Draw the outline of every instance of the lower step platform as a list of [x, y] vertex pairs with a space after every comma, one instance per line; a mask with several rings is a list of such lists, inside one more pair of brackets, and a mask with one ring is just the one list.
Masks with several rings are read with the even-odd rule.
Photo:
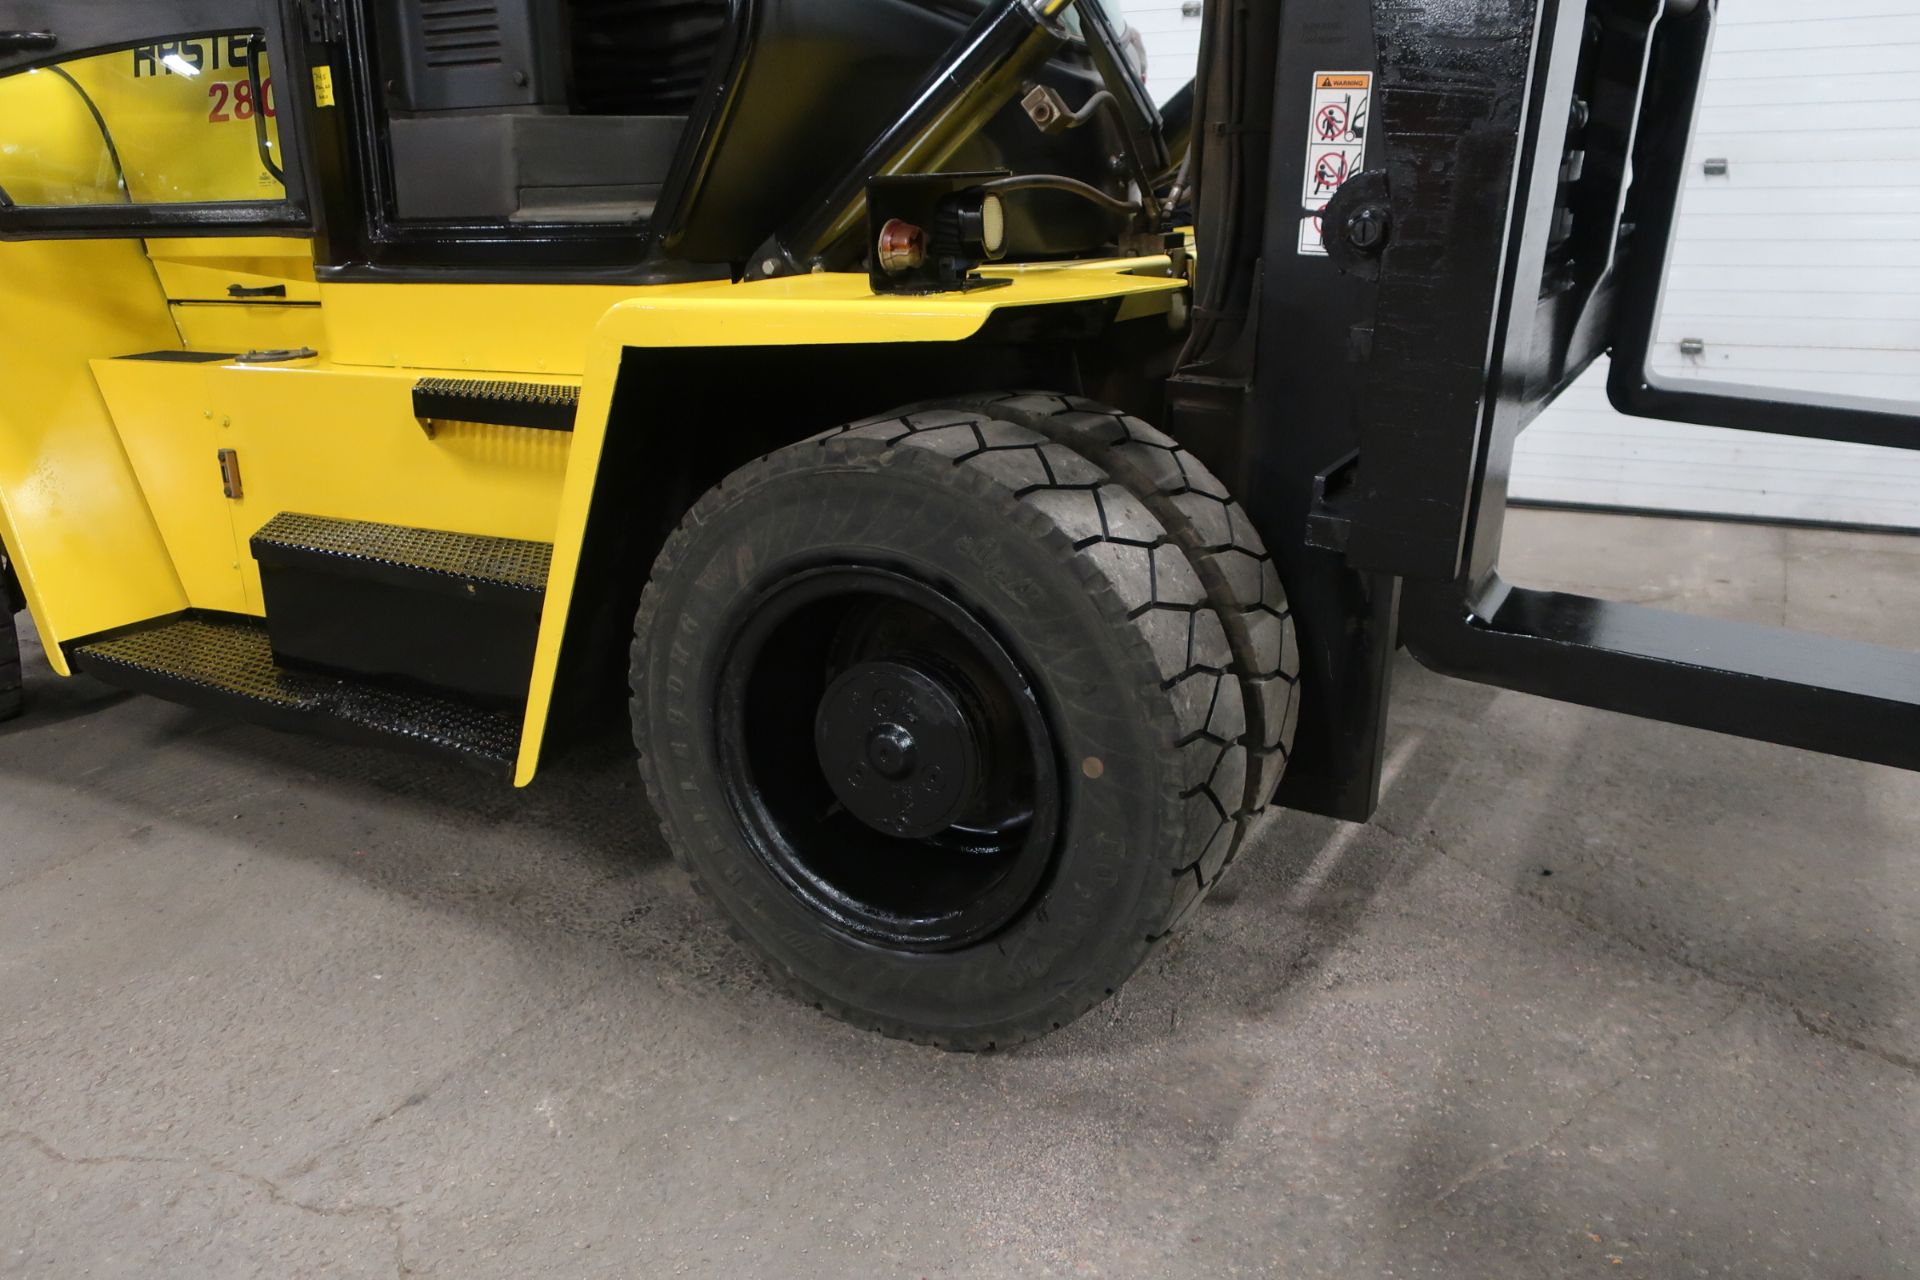
[[254, 534], [249, 543], [260, 570], [264, 604], [275, 653], [288, 665], [334, 671], [352, 678], [397, 679], [479, 702], [511, 707], [525, 703], [538, 637], [552, 548], [545, 543], [283, 512]]
[[68, 651], [72, 667], [117, 686], [231, 714], [247, 720], [348, 741], [424, 750], [511, 778], [518, 753], [522, 712], [483, 706], [391, 684], [306, 671], [277, 663], [264, 622], [222, 615], [184, 615], [155, 621], [77, 644]]

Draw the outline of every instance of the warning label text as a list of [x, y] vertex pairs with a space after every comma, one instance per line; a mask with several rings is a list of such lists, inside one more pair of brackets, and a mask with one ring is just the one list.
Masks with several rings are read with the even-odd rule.
[[1299, 250], [1300, 254], [1325, 255], [1320, 214], [1339, 187], [1364, 167], [1372, 78], [1371, 72], [1314, 72], [1306, 162]]

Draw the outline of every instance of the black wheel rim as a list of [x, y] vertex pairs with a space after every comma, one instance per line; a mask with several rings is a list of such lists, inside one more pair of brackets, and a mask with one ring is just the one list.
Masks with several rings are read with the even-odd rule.
[[1053, 863], [1061, 809], [1053, 739], [1033, 681], [992, 629], [949, 591], [887, 566], [837, 564], [792, 573], [744, 602], [734, 613], [714, 693], [718, 764], [732, 813], [752, 851], [801, 903], [838, 931], [898, 950], [942, 952], [974, 944], [1006, 928], [1031, 906]]

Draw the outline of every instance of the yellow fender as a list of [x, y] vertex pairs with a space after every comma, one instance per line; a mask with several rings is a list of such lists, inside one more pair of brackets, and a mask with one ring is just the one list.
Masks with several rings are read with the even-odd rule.
[[537, 771], [602, 453], [624, 355], [628, 349], [882, 344], [908, 342], [955, 343], [976, 335], [997, 311], [1119, 298], [1121, 320], [1166, 313], [1185, 279], [1136, 272], [1167, 267], [1162, 258], [1012, 269], [997, 273], [1012, 278], [1007, 287], [932, 296], [874, 295], [864, 275], [820, 274], [746, 283], [671, 287], [636, 295], [613, 306], [598, 320], [589, 343], [571, 456], [561, 498], [551, 566], [515, 780], [524, 787]]

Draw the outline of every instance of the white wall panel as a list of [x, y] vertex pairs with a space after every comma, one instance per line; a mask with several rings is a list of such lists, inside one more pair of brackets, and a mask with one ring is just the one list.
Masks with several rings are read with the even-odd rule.
[[1193, 78], [1197, 64], [1202, 22], [1199, 17], [1185, 15], [1183, 0], [1122, 0], [1122, 7], [1130, 23], [1141, 32], [1146, 42], [1149, 58], [1148, 84], [1156, 99], [1163, 102], [1177, 92]]
[[[1542, 422], [1522, 435], [1515, 458], [1514, 494], [1531, 500], [1778, 519], [1841, 522], [1904, 528], [1920, 527], [1920, 453], [1796, 440], [1785, 437], [1626, 418], [1614, 412], [1605, 397], [1603, 365], [1573, 387]], [[1910, 394], [1920, 395], [1920, 378], [1905, 384]], [[1889, 382], [1877, 386], [1890, 393], [1901, 388]]]
[[[1691, 173], [1651, 361], [1654, 371], [1676, 381], [1870, 397], [1910, 411], [1920, 404], [1920, 0], [1725, 0], [1691, 154]], [[1605, 401], [1604, 368], [1589, 375], [1521, 437], [1511, 491], [1524, 499], [1920, 528], [1920, 454], [1624, 418]], [[1726, 159], [1726, 176], [1705, 176], [1704, 159]], [[1698, 356], [1682, 354], [1685, 338], [1704, 344]]]

